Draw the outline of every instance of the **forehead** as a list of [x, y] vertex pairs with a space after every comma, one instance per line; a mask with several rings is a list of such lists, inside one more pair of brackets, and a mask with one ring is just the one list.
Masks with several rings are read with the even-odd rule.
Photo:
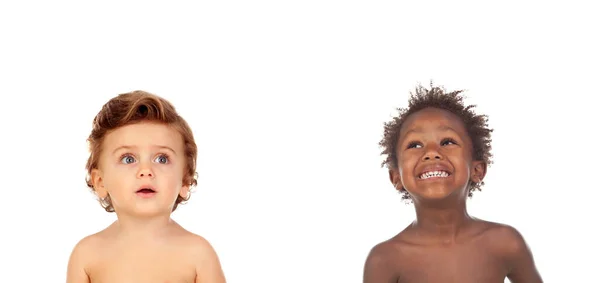
[[429, 107], [418, 111], [410, 115], [404, 122], [400, 131], [400, 135], [401, 137], [412, 131], [432, 131], [440, 129], [450, 129], [462, 135], [468, 136], [465, 124], [458, 116], [449, 111], [437, 108], [433, 108]]
[[141, 123], [132, 124], [120, 127], [108, 133], [105, 137], [103, 145], [108, 150], [122, 146], [134, 146], [138, 147], [155, 146], [167, 146], [177, 151], [183, 149], [183, 138], [177, 130], [165, 124], [148, 122], [139, 122]]

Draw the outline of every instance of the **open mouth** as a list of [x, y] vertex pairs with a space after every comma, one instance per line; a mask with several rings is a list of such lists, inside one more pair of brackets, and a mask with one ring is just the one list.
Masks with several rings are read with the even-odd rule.
[[156, 192], [151, 188], [141, 188], [143, 189], [139, 189], [136, 193], [147, 194], [151, 194]]
[[419, 175], [419, 179], [423, 180], [427, 179], [436, 178], [444, 178], [450, 176], [450, 173], [446, 171], [440, 170], [436, 171], [429, 171]]

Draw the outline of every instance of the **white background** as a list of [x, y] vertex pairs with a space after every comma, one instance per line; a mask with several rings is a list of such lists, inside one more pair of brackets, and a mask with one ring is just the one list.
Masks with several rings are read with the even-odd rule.
[[378, 146], [384, 123], [390, 119], [395, 107], [406, 106], [409, 92], [419, 83], [428, 84], [431, 79], [451, 90], [466, 89], [469, 103], [478, 104], [477, 111], [490, 115], [494, 158], [483, 189], [468, 204], [472, 215], [517, 227], [528, 241], [545, 282], [591, 282], [597, 279], [597, 223], [598, 159], [597, 120], [599, 48], [597, 7], [572, 0], [567, 4], [524, 1], [503, 1], [499, 4], [457, 1], [402, 3], [398, 1], [205, 1], [194, 4], [178, 2], [130, 2], [85, 4], [81, 1], [24, 1], [0, 4], [0, 45], [1, 199], [0, 282], [64, 282], [69, 253], [78, 240], [111, 224], [116, 215], [104, 212], [85, 185], [86, 142], [93, 118], [107, 100], [120, 93], [141, 89], [169, 98], [193, 127], [199, 148], [199, 185], [188, 204], [180, 207], [172, 216], [184, 227], [207, 238], [218, 251], [228, 282], [361, 282], [364, 261], [371, 246], [400, 232], [414, 217], [413, 206], [405, 205], [389, 183]]

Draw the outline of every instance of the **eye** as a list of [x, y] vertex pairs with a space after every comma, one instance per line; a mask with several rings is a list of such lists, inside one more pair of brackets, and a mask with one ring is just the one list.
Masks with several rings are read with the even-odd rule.
[[441, 143], [442, 146], [448, 145], [452, 144], [457, 145], [456, 141], [454, 141], [454, 140], [450, 138], [445, 138], [447, 139], [443, 139]]
[[126, 154], [121, 156], [121, 163], [128, 164], [134, 163], [135, 162], [135, 158], [131, 155], [130, 154]]
[[422, 147], [420, 146], [422, 145], [418, 142], [410, 142], [407, 147], [407, 149], [414, 148]]
[[154, 161], [158, 163], [165, 164], [167, 164], [169, 161], [169, 157], [167, 155], [163, 154], [162, 154], [158, 156], [157, 156]]

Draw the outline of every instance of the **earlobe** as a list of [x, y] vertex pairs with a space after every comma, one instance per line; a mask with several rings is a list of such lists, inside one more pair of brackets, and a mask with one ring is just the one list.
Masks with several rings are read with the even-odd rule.
[[103, 184], [103, 180], [101, 171], [98, 169], [93, 169], [90, 176], [94, 190], [98, 196], [99, 198], [103, 199], [107, 197], [108, 193], [105, 188]]
[[390, 169], [388, 173], [389, 173], [389, 177], [390, 181], [396, 190], [400, 191], [402, 188], [402, 186], [398, 170]]
[[187, 186], [183, 185], [179, 193], [179, 197], [180, 195], [185, 201], [189, 200], [190, 194], [190, 186]]
[[197, 184], [198, 174], [196, 171], [191, 179], [191, 183], [189, 180], [185, 179], [184, 178], [183, 183], [179, 193], [179, 196], [185, 200], [186, 201], [188, 201], [191, 195], [191, 191]]
[[474, 161], [473, 171], [471, 175], [471, 179], [473, 182], [478, 183], [482, 182], [487, 172], [487, 165], [485, 162], [481, 161]]

